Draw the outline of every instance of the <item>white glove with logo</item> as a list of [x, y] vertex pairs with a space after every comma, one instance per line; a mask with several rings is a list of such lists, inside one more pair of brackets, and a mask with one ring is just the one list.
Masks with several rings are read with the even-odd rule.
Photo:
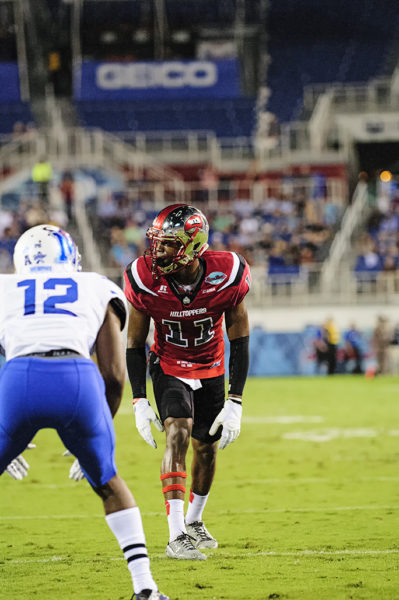
[[158, 448], [151, 431], [151, 423], [153, 423], [158, 430], [162, 432], [164, 428], [158, 416], [154, 411], [147, 398], [139, 398], [134, 401], [133, 407], [135, 415], [135, 423], [138, 431], [145, 441], [154, 448]]
[[[72, 465], [69, 472], [69, 478], [72, 479], [77, 482], [80, 481], [85, 478], [85, 476], [80, 466], [78, 459], [75, 459], [75, 460]], [[63, 453], [63, 456], [68, 456], [72, 455], [70, 451], [66, 449]]]
[[222, 436], [219, 444], [219, 448], [222, 449], [226, 448], [229, 444], [235, 441], [239, 435], [240, 431], [242, 412], [242, 405], [235, 402], [228, 398], [225, 402], [224, 406], [215, 419], [209, 431], [209, 435], [215, 435], [220, 425], [223, 426]]
[[[21, 480], [28, 475], [29, 465], [22, 455], [19, 455], [8, 465], [5, 471], [14, 479]], [[26, 449], [32, 449], [36, 448], [36, 444], [29, 443]]]

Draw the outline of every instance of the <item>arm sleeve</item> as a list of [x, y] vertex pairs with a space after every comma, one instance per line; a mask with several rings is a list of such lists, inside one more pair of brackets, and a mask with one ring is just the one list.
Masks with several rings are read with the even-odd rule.
[[249, 336], [239, 338], [235, 339], [230, 342], [229, 377], [229, 386], [228, 390], [230, 394], [242, 396], [248, 372], [249, 364]]
[[126, 360], [129, 379], [133, 394], [133, 398], [146, 398], [146, 356], [145, 347], [140, 348], [127, 348], [126, 353]]

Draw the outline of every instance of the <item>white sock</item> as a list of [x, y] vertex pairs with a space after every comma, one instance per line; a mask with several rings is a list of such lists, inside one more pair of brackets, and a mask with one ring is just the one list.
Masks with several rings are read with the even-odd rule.
[[189, 504], [186, 515], [185, 520], [187, 524], [193, 523], [195, 521], [202, 521], [202, 514], [209, 496], [209, 494], [202, 496], [194, 493], [190, 490]]
[[169, 541], [173, 541], [180, 535], [183, 533], [186, 533], [186, 529], [184, 519], [184, 500], [176, 499], [171, 499], [166, 502], [167, 515], [169, 528]]
[[134, 507], [106, 515], [105, 519], [112, 532], [116, 538], [122, 550], [127, 561], [128, 567], [132, 577], [134, 591], [137, 595], [141, 590], [145, 589], [158, 590], [157, 586], [154, 581], [150, 569], [150, 562], [147, 553], [145, 538], [139, 507]]

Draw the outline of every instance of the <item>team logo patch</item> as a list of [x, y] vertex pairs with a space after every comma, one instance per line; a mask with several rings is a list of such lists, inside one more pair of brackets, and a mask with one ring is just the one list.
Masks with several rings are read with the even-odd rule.
[[205, 282], [210, 284], [213, 285], [218, 285], [224, 281], [227, 277], [228, 276], [224, 273], [220, 272], [212, 272], [205, 278]]
[[185, 224], [185, 231], [189, 230], [193, 228], [201, 228], [203, 224], [201, 216], [199, 214], [195, 214], [188, 218]]

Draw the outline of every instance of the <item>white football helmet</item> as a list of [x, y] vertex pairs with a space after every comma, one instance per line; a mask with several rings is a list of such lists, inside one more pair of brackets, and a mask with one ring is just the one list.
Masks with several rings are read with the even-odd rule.
[[18, 274], [46, 271], [68, 272], [81, 271], [80, 255], [77, 247], [69, 233], [56, 226], [46, 224], [33, 227], [23, 233], [16, 243], [13, 257], [15, 269]]

